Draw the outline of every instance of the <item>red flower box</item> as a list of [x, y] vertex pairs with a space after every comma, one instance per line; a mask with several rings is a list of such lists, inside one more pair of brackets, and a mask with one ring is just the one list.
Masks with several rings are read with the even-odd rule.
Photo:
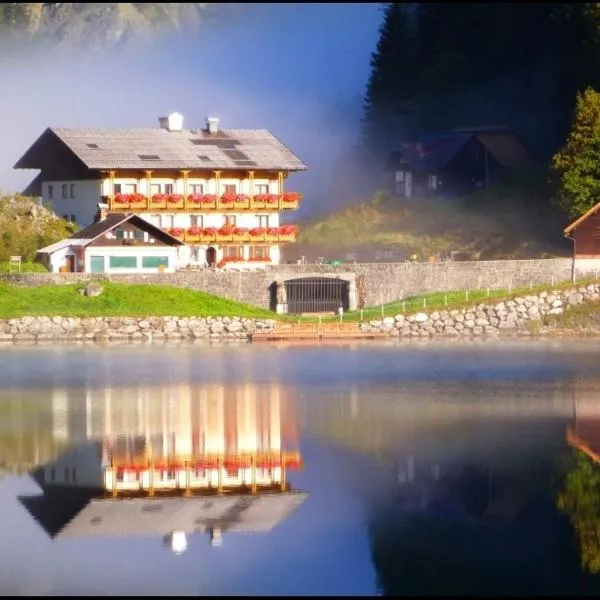
[[141, 194], [115, 194], [115, 202], [119, 204], [128, 204], [143, 203], [145, 200], [145, 196]]
[[266, 234], [270, 236], [278, 236], [279, 234], [279, 228], [275, 227], [271, 227], [267, 228]]
[[255, 237], [261, 237], [265, 235], [266, 231], [266, 229], [261, 227], [257, 227], [255, 228], [251, 228], [249, 232], [250, 236]]
[[168, 230], [169, 234], [175, 237], [181, 237], [184, 233], [184, 229], [182, 228], [172, 228]]
[[297, 226], [293, 225], [284, 225], [279, 227], [279, 234], [282, 235], [292, 235], [296, 233], [297, 231]]
[[154, 194], [151, 200], [153, 205], [154, 204], [163, 204], [167, 201], [167, 196], [164, 194]]
[[183, 201], [184, 197], [183, 195], [176, 194], [172, 194], [167, 197], [167, 202], [175, 204], [180, 203]]
[[204, 196], [197, 194], [191, 194], [193, 195], [188, 195], [188, 199], [187, 197], [188, 202], [195, 204], [201, 204], [204, 197]]
[[301, 193], [297, 192], [285, 192], [283, 195], [283, 201], [289, 203], [293, 203], [298, 202], [302, 200], [303, 196]]
[[232, 204], [236, 201], [237, 195], [235, 194], [223, 194], [220, 198], [220, 202], [224, 204]]
[[188, 233], [191, 235], [196, 236], [200, 235], [201, 231], [202, 230], [198, 227], [196, 226], [192, 226], [187, 229], [187, 233]]
[[218, 228], [217, 234], [221, 236], [229, 236], [234, 234], [235, 230], [234, 226], [228, 225], [224, 225], [224, 226], [219, 229]]
[[249, 199], [250, 198], [246, 195], [242, 194], [238, 194], [237, 196], [236, 194], [235, 201], [237, 203], [244, 203], [248, 201]]
[[209, 228], [204, 228], [201, 230], [201, 234], [205, 236], [215, 236], [217, 233], [217, 228], [213, 227], [207, 227]]
[[241, 227], [235, 227], [233, 231], [234, 235], [248, 235], [250, 229]]
[[277, 204], [278, 200], [278, 196], [274, 194], [260, 194], [255, 196], [255, 200], [258, 202], [263, 202], [267, 204]]
[[202, 204], [215, 204], [217, 199], [217, 195], [203, 195], [201, 201]]

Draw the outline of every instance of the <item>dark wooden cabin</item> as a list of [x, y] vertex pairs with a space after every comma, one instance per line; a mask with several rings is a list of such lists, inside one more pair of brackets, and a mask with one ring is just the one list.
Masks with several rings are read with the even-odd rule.
[[402, 144], [400, 148], [390, 154], [386, 168], [391, 174], [391, 192], [398, 197], [428, 196], [441, 194], [462, 195], [477, 189], [486, 188], [500, 181], [508, 170], [536, 168], [537, 163], [514, 132], [507, 128], [482, 128], [469, 130], [456, 130], [448, 134], [421, 136], [416, 142]]

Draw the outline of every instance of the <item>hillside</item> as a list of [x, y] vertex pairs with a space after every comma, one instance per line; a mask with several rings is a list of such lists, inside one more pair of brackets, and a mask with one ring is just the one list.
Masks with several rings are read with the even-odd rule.
[[285, 259], [294, 261], [304, 255], [309, 262], [321, 256], [327, 259], [356, 260], [403, 260], [415, 253], [421, 261], [433, 255], [439, 259], [449, 256], [451, 252], [469, 253], [482, 259], [505, 258], [527, 258], [570, 255], [571, 243], [563, 238], [562, 231], [568, 220], [562, 212], [550, 207], [544, 189], [530, 185], [513, 185], [478, 192], [462, 199], [424, 198], [396, 199], [383, 192], [376, 193], [369, 201], [359, 201], [321, 218], [301, 224], [297, 243], [285, 247]]
[[180, 31], [192, 31], [198, 28], [205, 18], [214, 12], [218, 5], [202, 3], [48, 3], [5, 3], [0, 6], [0, 32], [3, 38], [27, 39], [29, 41], [51, 41], [62, 46], [101, 47], [127, 43], [140, 39], [150, 40], [159, 32]]

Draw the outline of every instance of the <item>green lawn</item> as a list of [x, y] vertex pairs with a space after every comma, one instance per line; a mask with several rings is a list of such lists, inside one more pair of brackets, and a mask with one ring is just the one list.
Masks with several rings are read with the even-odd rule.
[[104, 291], [99, 297], [85, 297], [79, 293], [80, 285], [53, 285], [34, 287], [18, 287], [0, 283], [0, 318], [13, 318], [23, 316], [61, 316], [86, 317], [109, 316], [206, 316], [270, 318], [275, 317], [272, 312], [201, 292], [187, 289], [156, 285], [139, 285], [117, 284], [102, 281]]
[[[25, 262], [21, 264], [20, 271], [26, 273], [39, 273], [48, 272], [46, 268], [40, 263], [34, 262]], [[0, 273], [9, 273], [9, 261], [6, 260], [2, 261], [0, 259]], [[12, 266], [13, 272], [17, 272], [15, 267]]]

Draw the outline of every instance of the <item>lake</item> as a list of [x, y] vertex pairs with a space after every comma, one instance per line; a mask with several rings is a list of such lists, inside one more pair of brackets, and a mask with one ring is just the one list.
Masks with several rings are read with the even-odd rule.
[[[0, 593], [7, 595], [263, 595], [555, 594], [595, 595], [599, 593], [600, 541], [597, 537], [598, 476], [592, 453], [600, 444], [600, 341], [515, 341], [403, 343], [379, 342], [326, 345], [208, 345], [13, 346], [0, 348], [0, 521], [4, 533], [0, 551]], [[573, 525], [587, 534], [583, 545]]]

